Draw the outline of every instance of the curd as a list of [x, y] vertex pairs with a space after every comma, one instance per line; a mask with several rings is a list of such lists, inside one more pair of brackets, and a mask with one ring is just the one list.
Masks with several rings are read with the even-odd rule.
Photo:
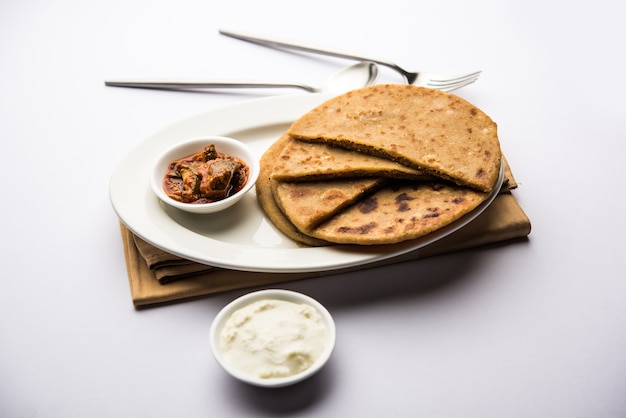
[[267, 299], [252, 303], [234, 312], [226, 322], [220, 334], [220, 344], [226, 361], [243, 373], [265, 379], [295, 375], [309, 368], [322, 353], [327, 342], [328, 332], [322, 318], [314, 308], [308, 305], [280, 300]]

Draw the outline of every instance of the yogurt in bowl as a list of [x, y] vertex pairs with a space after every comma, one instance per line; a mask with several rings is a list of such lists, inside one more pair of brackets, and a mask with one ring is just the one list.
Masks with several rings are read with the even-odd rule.
[[256, 386], [279, 387], [297, 383], [313, 375], [323, 367], [334, 350], [336, 335], [334, 322], [330, 314], [319, 302], [301, 293], [278, 289], [268, 289], [247, 294], [231, 302], [218, 313], [211, 327], [211, 348], [216, 361], [232, 376], [242, 381]]

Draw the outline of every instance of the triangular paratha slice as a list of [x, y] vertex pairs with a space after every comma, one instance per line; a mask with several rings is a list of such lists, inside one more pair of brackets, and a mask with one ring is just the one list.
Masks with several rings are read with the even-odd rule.
[[362, 245], [389, 244], [422, 237], [457, 220], [474, 209], [487, 198], [487, 193], [443, 183], [426, 183], [404, 182], [385, 187], [353, 205], [307, 233], [316, 238], [340, 244], [358, 244]]
[[314, 143], [290, 139], [278, 157], [272, 171], [272, 179], [282, 181], [305, 181], [354, 177], [374, 177], [407, 178], [421, 180], [432, 178], [421, 170], [405, 166], [390, 160], [322, 143]]
[[284, 182], [272, 181], [273, 195], [277, 204], [294, 226], [302, 232], [306, 233], [321, 223], [329, 219], [351, 204], [382, 185], [385, 180], [374, 178], [362, 178], [358, 179], [351, 179], [308, 182]]

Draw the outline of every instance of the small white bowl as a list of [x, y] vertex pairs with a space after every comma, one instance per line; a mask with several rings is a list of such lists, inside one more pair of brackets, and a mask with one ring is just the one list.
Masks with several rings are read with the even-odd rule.
[[[164, 152], [154, 164], [150, 177], [151, 188], [161, 201], [169, 205], [190, 213], [203, 214], [218, 212], [227, 208], [238, 202], [254, 185], [259, 176], [260, 166], [257, 158], [246, 144], [240, 141], [231, 138], [220, 136], [207, 136], [187, 140], [176, 145]], [[162, 183], [168, 167], [172, 161], [200, 152], [206, 145], [214, 144], [218, 152], [227, 154], [241, 159], [247, 164], [250, 170], [247, 183], [242, 190], [224, 199], [215, 202], [200, 204], [184, 203], [171, 198], [167, 195], [163, 189]]]
[[[294, 384], [304, 380], [315, 374], [326, 364], [334, 349], [336, 338], [336, 330], [334, 321], [327, 309], [313, 298], [297, 292], [279, 289], [267, 289], [245, 294], [226, 305], [217, 315], [212, 324], [210, 332], [210, 344], [213, 355], [219, 365], [228, 373], [240, 381], [253, 385], [263, 387], [282, 387]], [[263, 378], [244, 373], [228, 362], [225, 358], [221, 348], [220, 338], [223, 327], [234, 312], [255, 302], [267, 299], [280, 300], [302, 304], [307, 304], [318, 312], [327, 330], [327, 336], [324, 348], [321, 353], [307, 369], [291, 376], [285, 377]]]

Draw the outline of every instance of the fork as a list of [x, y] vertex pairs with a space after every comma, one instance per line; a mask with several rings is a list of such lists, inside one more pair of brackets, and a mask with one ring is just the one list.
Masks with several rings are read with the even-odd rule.
[[337, 50], [333, 49], [315, 46], [298, 42], [298, 43], [255, 35], [247, 34], [235, 31], [220, 29], [219, 33], [226, 36], [277, 49], [289, 49], [319, 54], [341, 58], [373, 62], [385, 66], [394, 70], [402, 75], [406, 83], [446, 91], [450, 91], [458, 89], [474, 82], [478, 79], [481, 71], [455, 76], [450, 76], [419, 72], [411, 72], [390, 61]]

